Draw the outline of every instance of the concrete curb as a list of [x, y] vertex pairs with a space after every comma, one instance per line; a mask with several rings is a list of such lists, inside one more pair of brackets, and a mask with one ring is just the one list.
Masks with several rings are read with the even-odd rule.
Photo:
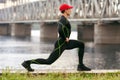
[[[52, 69], [48, 70], [49, 69], [45, 70], [43, 70], [39, 69], [41, 70], [38, 69], [33, 72], [29, 72], [29, 73], [36, 74], [41, 74], [54, 73], [91, 73], [95, 74], [99, 73], [97, 74], [106, 73], [120, 73], [120, 70], [98, 70], [84, 71], [79, 71], [67, 69], [68, 70], [63, 70], [59, 69], [51, 70]], [[0, 70], [0, 74], [7, 72], [10, 73], [14, 73], [12, 74], [16, 73], [20, 73], [23, 74], [28, 73], [28, 71], [21, 69], [13, 70], [9, 69], [11, 70]]]

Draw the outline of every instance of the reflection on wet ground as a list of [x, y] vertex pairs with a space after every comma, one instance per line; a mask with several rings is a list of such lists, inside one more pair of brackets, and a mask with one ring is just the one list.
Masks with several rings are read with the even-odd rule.
[[[47, 58], [52, 51], [54, 47], [54, 41], [44, 41], [39, 38], [39, 36], [25, 37], [18, 37], [4, 36], [0, 36], [0, 69], [2, 69], [8, 67], [15, 69], [23, 69], [21, 65], [21, 63], [25, 60], [39, 58]], [[93, 69], [120, 69], [120, 45], [96, 45], [92, 42], [85, 42], [85, 47], [86, 45], [85, 51], [84, 62], [85, 64]], [[47, 65], [32, 65], [33, 68], [38, 69], [76, 69], [78, 62], [77, 53], [77, 49], [72, 49], [74, 50], [68, 50], [64, 51], [63, 55], [59, 58], [56, 62], [49, 66]], [[76, 31], [75, 33], [74, 32], [72, 36], [76, 36]], [[76, 37], [72, 37], [72, 39], [76, 39]]]

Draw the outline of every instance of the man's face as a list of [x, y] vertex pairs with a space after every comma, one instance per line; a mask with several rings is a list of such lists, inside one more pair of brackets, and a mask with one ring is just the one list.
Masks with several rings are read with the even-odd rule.
[[71, 13], [71, 9], [67, 9], [66, 11], [65, 9], [65, 12], [69, 17]]

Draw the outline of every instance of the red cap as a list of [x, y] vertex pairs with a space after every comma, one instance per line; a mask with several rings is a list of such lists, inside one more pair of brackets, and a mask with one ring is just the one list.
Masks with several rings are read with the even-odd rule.
[[61, 4], [59, 8], [60, 11], [67, 10], [68, 9], [72, 9], [74, 7], [67, 4]]

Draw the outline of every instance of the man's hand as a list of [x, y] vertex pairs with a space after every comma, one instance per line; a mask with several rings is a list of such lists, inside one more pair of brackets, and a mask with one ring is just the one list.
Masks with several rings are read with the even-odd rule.
[[69, 42], [69, 38], [65, 38], [67, 39], [64, 41]]

